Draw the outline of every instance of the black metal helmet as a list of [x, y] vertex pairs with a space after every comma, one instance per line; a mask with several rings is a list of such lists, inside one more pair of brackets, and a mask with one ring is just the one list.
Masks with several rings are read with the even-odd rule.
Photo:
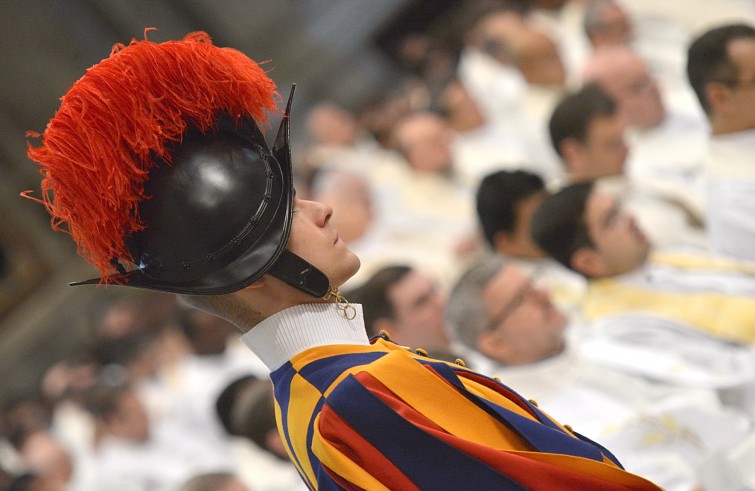
[[[324, 274], [285, 248], [291, 231], [293, 189], [289, 137], [289, 116], [293, 89], [272, 152], [268, 148], [263, 135], [253, 120], [244, 119], [238, 127], [227, 115], [218, 115], [215, 130], [204, 133], [192, 126], [172, 150], [172, 163], [155, 166], [144, 189], [150, 198], [139, 203], [139, 214], [147, 226], [126, 239], [126, 245], [138, 265], [137, 269], [127, 272], [125, 267], [115, 276], [123, 285], [183, 294], [225, 294], [244, 288], [267, 272], [312, 295], [324, 297], [330, 284]], [[71, 283], [75, 285], [99, 283], [100, 278]]]
[[[273, 85], [255, 63], [234, 50], [213, 47], [208, 38], [183, 40], [179, 49], [182, 56], [180, 70], [184, 78], [197, 74], [208, 79], [186, 90], [187, 81], [172, 78], [171, 66], [145, 67], [142, 59], [173, 64], [174, 52], [167, 49], [137, 59], [140, 73], [132, 74], [134, 63], [120, 59], [118, 76], [150, 83], [143, 93], [134, 89], [127, 103], [106, 101], [109, 117], [119, 118], [117, 103], [132, 111], [134, 106], [145, 114], [142, 127], [123, 120], [111, 134], [87, 121], [103, 93], [97, 93], [97, 101], [85, 100], [73, 118], [63, 110], [70, 99], [91, 98], [93, 91], [71, 90], [44, 135], [44, 146], [28, 150], [31, 158], [44, 166], [43, 198], [53, 217], [65, 221], [87, 258], [95, 257], [111, 271], [93, 279], [71, 284], [77, 285], [103, 282], [183, 294], [226, 294], [246, 287], [265, 274], [271, 274], [305, 292], [322, 298], [329, 290], [328, 278], [313, 266], [285, 249], [291, 230], [294, 195], [289, 137], [289, 119], [293, 87], [272, 152], [251, 114], [259, 105], [248, 108], [244, 90], [227, 95], [227, 87], [246, 77], [250, 90], [257, 90], [260, 83]], [[123, 49], [116, 56], [140, 50], [152, 50], [167, 45], [141, 41]], [[221, 63], [239, 64], [222, 77], [201, 72], [195, 65], [204, 63], [202, 70], [214, 70]], [[110, 56], [78, 82], [94, 85]], [[190, 112], [181, 107], [210, 91], [217, 91]], [[98, 148], [108, 144], [123, 150], [116, 158]], [[100, 227], [113, 229], [104, 243], [97, 235]], [[92, 196], [86, 197], [88, 179], [97, 179]], [[164, 101], [166, 87], [177, 93], [169, 103]], [[63, 133], [71, 133], [64, 146], [55, 145]], [[85, 200], [91, 200], [98, 213], [91, 213]], [[157, 140], [159, 144], [143, 145], [140, 140]], [[72, 169], [67, 167], [73, 159], [80, 159]], [[160, 77], [157, 90], [153, 79]], [[121, 179], [133, 181], [121, 186]], [[233, 106], [240, 99], [240, 110]], [[126, 63], [132, 70], [121, 69]]]

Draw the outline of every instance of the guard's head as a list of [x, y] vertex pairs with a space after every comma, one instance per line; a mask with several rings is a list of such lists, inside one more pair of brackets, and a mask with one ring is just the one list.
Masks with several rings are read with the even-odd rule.
[[321, 272], [285, 249], [291, 229], [293, 192], [288, 127], [289, 102], [273, 149], [269, 150], [257, 123], [265, 123], [278, 98], [274, 83], [254, 61], [235, 49], [215, 47], [206, 33], [192, 33], [182, 40], [159, 43], [143, 40], [115, 46], [110, 57], [93, 66], [66, 94], [59, 109], [46, 128], [40, 146], [29, 145], [28, 156], [41, 166], [43, 202], [52, 216], [52, 228], [69, 233], [77, 243], [80, 254], [100, 271], [100, 278], [81, 283], [102, 282], [192, 295], [229, 293], [247, 287], [267, 272], [312, 295], [321, 296], [327, 292], [328, 280]]

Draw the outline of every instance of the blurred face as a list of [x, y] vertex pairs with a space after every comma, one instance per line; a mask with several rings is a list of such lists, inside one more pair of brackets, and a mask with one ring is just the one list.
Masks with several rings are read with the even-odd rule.
[[73, 474], [73, 462], [69, 453], [58, 441], [45, 431], [38, 431], [31, 434], [24, 442], [20, 450], [20, 455], [23, 463], [33, 471], [48, 478], [55, 483], [58, 487], [50, 489], [64, 489], [64, 483], [69, 482]]
[[125, 392], [118, 397], [118, 408], [116, 412], [107, 418], [107, 426], [110, 432], [115, 436], [137, 442], [143, 442], [149, 439], [150, 435], [149, 421], [146, 409], [144, 405], [135, 393], [131, 392]]
[[647, 129], [659, 125], [665, 118], [666, 112], [656, 80], [649, 74], [645, 65], [639, 58], [626, 56], [621, 63], [616, 65], [614, 72], [607, 74], [605, 80], [605, 89], [617, 102], [620, 109], [624, 114], [629, 125], [641, 129]]
[[358, 257], [348, 248], [336, 229], [331, 226], [330, 222], [333, 212], [329, 206], [317, 202], [304, 200], [296, 198], [294, 202], [294, 210], [292, 228], [287, 249], [303, 258], [322, 271], [329, 279], [332, 286], [339, 287], [359, 270], [360, 263]]
[[517, 49], [516, 65], [529, 84], [539, 85], [563, 86], [566, 79], [566, 71], [555, 43], [546, 36], [540, 33], [533, 32], [521, 37], [522, 44]]
[[353, 144], [357, 137], [358, 131], [358, 127], [355, 117], [350, 113], [334, 105], [325, 103], [312, 110], [309, 115], [307, 122], [309, 131], [317, 142], [326, 145], [346, 146]]
[[616, 200], [607, 194], [597, 190], [592, 192], [586, 203], [586, 220], [588, 232], [593, 242], [598, 264], [592, 276], [601, 277], [626, 273], [634, 270], [645, 263], [651, 248], [650, 242], [638, 226], [633, 216], [624, 211]]
[[400, 126], [398, 139], [402, 142], [407, 158], [411, 167], [418, 172], [433, 173], [449, 170], [452, 164], [451, 143], [454, 134], [447, 123], [440, 117], [429, 114], [425, 114], [413, 118], [409, 121]]
[[607, 5], [601, 12], [603, 27], [599, 32], [595, 32], [591, 40], [594, 46], [598, 48], [602, 46], [619, 45], [627, 45], [633, 40], [633, 31], [630, 19], [625, 11], [617, 5]]
[[479, 127], [485, 123], [484, 116], [478, 105], [474, 100], [468, 90], [459, 82], [451, 82], [441, 95], [441, 104], [447, 114], [447, 119], [452, 129], [459, 132], [464, 132]]
[[[521, 37], [523, 33], [528, 32], [528, 28], [524, 22], [522, 16], [516, 13], [508, 11], [495, 11], [482, 18], [476, 32], [477, 37], [476, 41], [478, 45], [492, 41], [502, 44], [506, 44], [511, 38], [516, 39]], [[491, 53], [500, 62], [504, 64], [512, 62], [503, 56], [500, 52]]]
[[532, 286], [528, 278], [514, 266], [508, 265], [502, 268], [486, 286], [483, 292], [483, 300], [489, 322], [489, 331], [483, 334], [479, 349], [483, 354], [504, 364], [520, 364], [534, 362], [561, 352], [564, 345], [564, 333], [567, 322], [566, 316], [552, 304], [548, 293]]
[[728, 56], [738, 68], [738, 75], [736, 81], [727, 85], [726, 89], [729, 96], [726, 100], [726, 107], [729, 112], [727, 118], [734, 121], [732, 130], [742, 130], [755, 128], [755, 39], [739, 39], [730, 42], [727, 48]]
[[447, 347], [448, 341], [444, 318], [445, 299], [438, 290], [437, 286], [432, 279], [416, 270], [412, 270], [387, 290], [388, 297], [393, 307], [395, 316], [393, 323], [395, 339], [401, 344], [429, 349]]
[[575, 158], [578, 165], [574, 167], [575, 173], [580, 180], [591, 180], [601, 177], [623, 174], [624, 170], [624, 165], [629, 152], [624, 136], [625, 126], [625, 121], [618, 113], [610, 117], [601, 116], [596, 118], [589, 124], [586, 138], [584, 143], [576, 142]]

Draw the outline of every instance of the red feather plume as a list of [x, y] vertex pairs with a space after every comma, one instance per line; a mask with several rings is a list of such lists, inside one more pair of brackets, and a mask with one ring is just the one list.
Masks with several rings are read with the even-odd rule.
[[[28, 145], [27, 156], [40, 165], [42, 202], [50, 213], [52, 229], [70, 234], [77, 244], [79, 254], [99, 270], [102, 279], [113, 269], [113, 258], [132, 260], [124, 244], [125, 237], [145, 227], [138, 214], [138, 205], [144, 198], [144, 185], [156, 155], [170, 162], [166, 144], [179, 139], [189, 123], [207, 132], [213, 125], [216, 112], [221, 111], [236, 117], [252, 117], [259, 123], [267, 123], [267, 113], [275, 110], [278, 96], [274, 83], [256, 63], [237, 50], [214, 46], [206, 33], [194, 32], [179, 41], [159, 43], [133, 40], [128, 46], [115, 45], [110, 56], [91, 68], [66, 92], [59, 109], [47, 126], [40, 146]], [[40, 136], [30, 131], [29, 136]]]

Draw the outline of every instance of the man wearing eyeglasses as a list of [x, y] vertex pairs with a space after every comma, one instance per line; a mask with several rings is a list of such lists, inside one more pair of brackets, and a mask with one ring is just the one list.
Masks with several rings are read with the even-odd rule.
[[707, 233], [711, 248], [717, 253], [747, 260], [755, 260], [755, 141], [755, 27], [743, 24], [734, 24], [711, 29], [694, 40], [688, 50], [687, 72], [689, 80], [710, 123], [711, 132], [705, 165], [705, 183]]
[[586, 319], [592, 320], [618, 314], [638, 312], [672, 320], [686, 329], [704, 332], [716, 337], [747, 344], [755, 344], [755, 286], [753, 265], [743, 261], [732, 261], [678, 247], [658, 247], [649, 237], [630, 211], [623, 206], [617, 190], [603, 183], [580, 183], [565, 187], [545, 198], [532, 217], [530, 231], [535, 242], [561, 264], [587, 278], [588, 284], [581, 311]]
[[[633, 325], [642, 339], [634, 346], [628, 332], [612, 339], [569, 324], [567, 317], [551, 302], [548, 292], [534, 286], [524, 274], [506, 260], [492, 256], [473, 265], [460, 279], [451, 292], [446, 311], [453, 338], [466, 350], [465, 357], [479, 369], [500, 377], [510, 387], [527, 397], [535, 398], [539, 406], [556, 415], [587, 438], [609, 441], [621, 454], [628, 469], [657, 483], [665, 489], [691, 489], [703, 483], [714, 489], [742, 489], [746, 478], [728, 470], [730, 462], [718, 461], [717, 449], [733, 447], [753, 448], [755, 438], [741, 439], [750, 432], [749, 424], [739, 412], [720, 407], [713, 390], [693, 388], [673, 376], [686, 371], [695, 372], [706, 365], [705, 358], [720, 356], [732, 348], [722, 344], [668, 330], [663, 331], [664, 341], [684, 342], [692, 356], [684, 356], [683, 351], [651, 345], [661, 334], [651, 326]], [[636, 355], [624, 368], [597, 361], [588, 349], [600, 341], [604, 350], [611, 348], [613, 353], [631, 352]], [[643, 368], [636, 365], [654, 363], [661, 366]], [[700, 473], [696, 466], [705, 466]]]

